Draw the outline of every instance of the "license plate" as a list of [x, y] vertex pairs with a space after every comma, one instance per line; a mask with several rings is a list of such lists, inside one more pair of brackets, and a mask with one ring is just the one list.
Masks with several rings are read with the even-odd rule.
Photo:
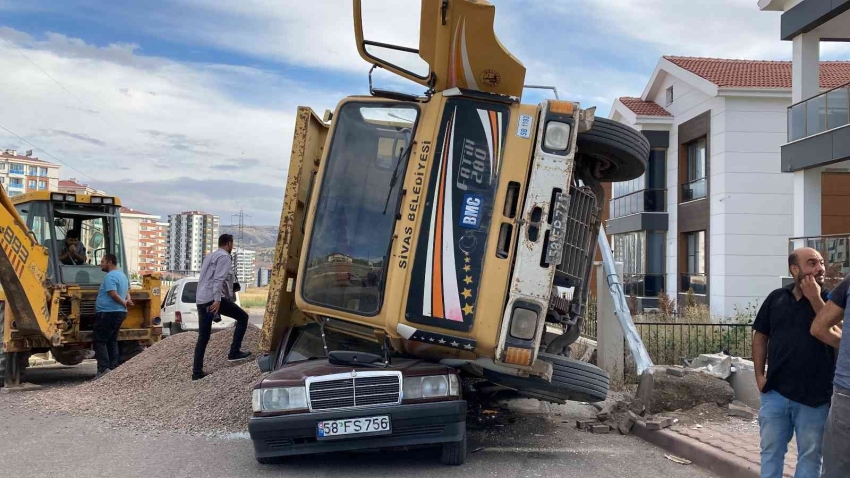
[[374, 417], [367, 417], [348, 419], [321, 421], [317, 423], [317, 439], [327, 438], [350, 435], [369, 434], [382, 434], [391, 432], [391, 421], [389, 416], [378, 416]]
[[569, 196], [562, 193], [557, 195], [552, 205], [553, 216], [545, 262], [551, 265], [559, 265], [562, 260], [568, 216], [569, 202]]

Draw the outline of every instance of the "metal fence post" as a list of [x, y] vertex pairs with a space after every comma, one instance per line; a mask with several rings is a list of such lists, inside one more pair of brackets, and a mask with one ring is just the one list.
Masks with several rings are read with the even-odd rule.
[[[596, 315], [597, 329], [597, 357], [598, 365], [609, 374], [611, 383], [623, 383], [624, 379], [625, 357], [625, 340], [623, 330], [615, 315], [615, 308], [612, 295], [608, 290], [607, 276], [601, 262], [595, 262], [597, 283], [597, 311]], [[622, 282], [623, 270], [623, 263], [617, 262], [615, 268]]]

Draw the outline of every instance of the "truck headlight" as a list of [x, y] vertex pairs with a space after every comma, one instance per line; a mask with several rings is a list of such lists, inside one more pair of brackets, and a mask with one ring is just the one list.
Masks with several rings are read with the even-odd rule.
[[253, 390], [252, 401], [252, 408], [254, 412], [265, 411], [280, 411], [302, 409], [308, 409], [305, 387], [302, 386], [298, 387], [280, 387], [257, 389]]
[[423, 399], [454, 396], [459, 396], [459, 382], [456, 374], [450, 374], [448, 375], [442, 375], [418, 377], [404, 377], [403, 394], [403, 399]]
[[537, 327], [538, 313], [532, 310], [518, 307], [513, 310], [511, 321], [510, 332], [512, 337], [523, 340], [533, 340]]
[[545, 130], [544, 143], [545, 148], [557, 151], [565, 151], [568, 147], [570, 142], [571, 130], [570, 125], [562, 122], [551, 121], [547, 123]]

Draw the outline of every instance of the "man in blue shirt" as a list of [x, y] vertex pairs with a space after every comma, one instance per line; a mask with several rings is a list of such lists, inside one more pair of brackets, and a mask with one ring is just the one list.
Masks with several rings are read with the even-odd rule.
[[97, 378], [118, 366], [119, 360], [118, 335], [122, 323], [126, 317], [128, 308], [134, 305], [129, 295], [129, 282], [127, 276], [117, 267], [117, 257], [113, 254], [106, 254], [101, 261], [101, 270], [107, 273], [100, 286], [96, 302], [96, 312], [93, 330], [93, 342], [97, 367]]
[[850, 291], [850, 275], [848, 275], [838, 287], [832, 291], [824, 308], [817, 316], [811, 327], [811, 333], [821, 341], [839, 350], [833, 386], [833, 393], [829, 415], [824, 436], [822, 478], [845, 478], [850, 476], [850, 334], [849, 329], [850, 310], [846, 307]]

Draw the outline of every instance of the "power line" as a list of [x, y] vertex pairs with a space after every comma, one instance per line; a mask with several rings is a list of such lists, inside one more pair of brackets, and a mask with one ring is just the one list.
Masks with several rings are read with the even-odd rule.
[[72, 166], [68, 163], [60, 159], [45, 149], [34, 144], [10, 130], [2, 125], [0, 125], [0, 129], [2, 129], [14, 136], [20, 140], [28, 144], [36, 149], [41, 151], [48, 155], [48, 156], [61, 163], [73, 170], [94, 181], [98, 181], [96, 179], [80, 170]]

